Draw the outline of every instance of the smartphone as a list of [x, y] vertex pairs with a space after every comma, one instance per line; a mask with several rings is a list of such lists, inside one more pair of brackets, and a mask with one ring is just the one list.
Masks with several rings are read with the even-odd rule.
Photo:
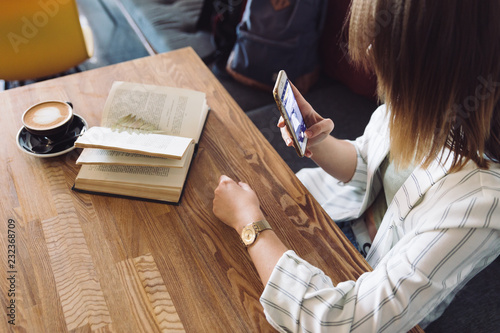
[[278, 75], [273, 91], [273, 95], [279, 110], [292, 137], [297, 154], [301, 157], [304, 157], [307, 142], [307, 138], [305, 136], [306, 126], [292, 90], [291, 85], [284, 70], [281, 70]]

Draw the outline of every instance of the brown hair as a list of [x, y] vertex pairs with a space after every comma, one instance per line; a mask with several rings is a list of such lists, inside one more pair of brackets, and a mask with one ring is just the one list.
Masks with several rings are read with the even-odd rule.
[[437, 0], [422, 1], [400, 0], [354, 0], [351, 6], [349, 29], [349, 52], [352, 59], [366, 69], [374, 70], [377, 76], [379, 95], [391, 111], [390, 131], [391, 135], [391, 157], [398, 166], [407, 166], [413, 161], [423, 161], [426, 168], [446, 147], [452, 151], [452, 171], [460, 170], [470, 159], [482, 168], [488, 168], [488, 162], [484, 155], [498, 163], [500, 156], [500, 42], [500, 1], [496, 0]]

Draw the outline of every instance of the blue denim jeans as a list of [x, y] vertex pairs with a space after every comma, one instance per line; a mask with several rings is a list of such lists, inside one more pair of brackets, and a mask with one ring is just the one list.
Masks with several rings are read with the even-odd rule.
[[357, 241], [351, 226], [351, 222], [350, 221], [347, 221], [343, 222], [336, 222], [337, 225], [342, 231], [349, 240], [354, 246], [357, 250], [361, 252], [360, 249], [359, 245]]

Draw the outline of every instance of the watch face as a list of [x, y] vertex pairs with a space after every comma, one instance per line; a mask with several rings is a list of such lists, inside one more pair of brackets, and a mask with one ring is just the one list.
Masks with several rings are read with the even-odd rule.
[[250, 226], [247, 226], [243, 229], [241, 237], [244, 244], [248, 246], [249, 245], [250, 245], [254, 242], [256, 237], [256, 233], [252, 225], [248, 225]]

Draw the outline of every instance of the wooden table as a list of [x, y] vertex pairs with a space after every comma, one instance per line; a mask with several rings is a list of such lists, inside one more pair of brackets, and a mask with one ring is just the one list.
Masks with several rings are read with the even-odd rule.
[[[38, 83], [0, 93], [1, 108], [0, 201], [1, 208], [0, 239], [1, 272], [0, 295], [1, 302], [0, 331], [55, 332], [147, 332], [166, 331], [211, 332], [266, 332], [274, 330], [266, 321], [259, 300], [263, 287], [245, 249], [241, 246], [238, 235], [219, 221], [212, 213], [213, 191], [221, 174], [248, 182], [257, 192], [264, 211], [280, 238], [301, 256], [324, 270], [335, 283], [356, 277], [371, 268], [359, 255], [212, 74], [190, 48], [167, 53]], [[74, 163], [80, 151], [75, 150], [63, 156], [41, 159], [24, 154], [15, 145], [16, 134], [21, 126], [20, 116], [27, 107], [39, 101], [57, 99], [73, 102], [76, 113], [84, 117], [90, 126], [99, 125], [101, 113], [111, 85], [116, 80], [190, 88], [206, 92], [211, 110], [186, 185], [181, 204], [177, 206], [78, 193], [71, 190], [78, 168]], [[15, 315], [15, 326], [9, 324], [9, 313]], [[8, 253], [9, 245], [15, 245], [15, 255]]]

